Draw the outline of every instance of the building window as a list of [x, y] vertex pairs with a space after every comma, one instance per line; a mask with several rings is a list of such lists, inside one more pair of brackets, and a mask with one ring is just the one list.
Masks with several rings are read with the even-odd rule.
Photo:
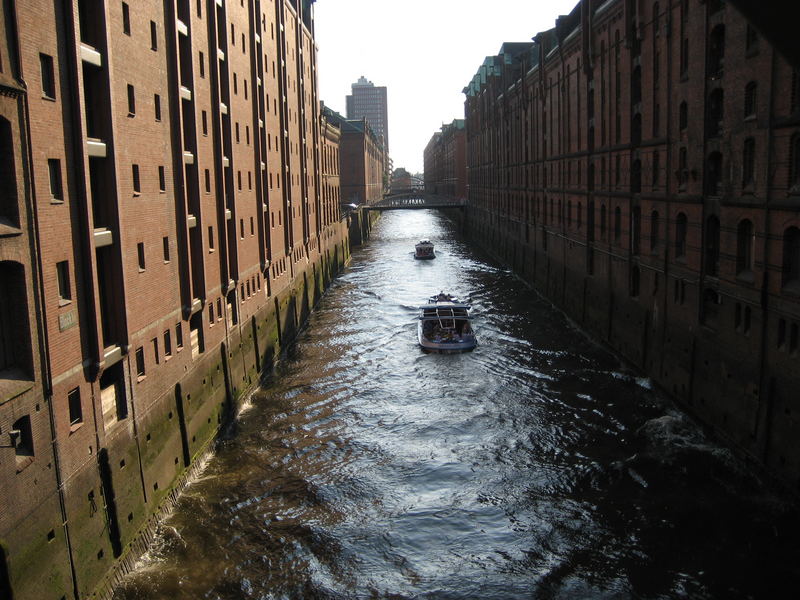
[[621, 239], [621, 209], [618, 205], [614, 210], [614, 239], [615, 243], [619, 243]]
[[160, 192], [166, 192], [166, 187], [165, 166], [159, 166], [158, 168], [159, 184], [159, 188]]
[[606, 236], [607, 218], [607, 212], [605, 204], [601, 204], [600, 213], [600, 235], [601, 239], [605, 240]]
[[790, 157], [789, 182], [790, 192], [796, 192], [800, 191], [800, 133], [797, 133], [792, 136], [790, 143]]
[[684, 101], [680, 103], [679, 110], [679, 128], [682, 132], [687, 128], [688, 124], [688, 104]]
[[71, 427], [75, 427], [83, 422], [81, 401], [80, 388], [75, 388], [68, 393], [68, 405], [70, 425]]
[[719, 275], [720, 239], [720, 221], [716, 216], [712, 215], [707, 219], [706, 223], [705, 242], [706, 274], [715, 277]]
[[651, 216], [650, 246], [650, 250], [654, 252], [657, 248], [659, 241], [659, 232], [660, 228], [659, 215], [658, 211], [652, 211]]
[[126, 2], [122, 2], [122, 12], [123, 28], [123, 32], [127, 35], [131, 35], [130, 16], [130, 12], [128, 4]]
[[751, 81], [746, 85], [745, 90], [744, 117], [755, 116], [757, 105], [757, 83]]
[[11, 442], [15, 449], [16, 461], [16, 467], [18, 472], [32, 462], [34, 455], [34, 449], [32, 429], [29, 415], [25, 415], [14, 422], [10, 432]]
[[204, 176], [205, 192], [209, 194], [211, 190], [210, 173], [209, 169], [205, 169], [204, 172]]
[[144, 271], [146, 266], [145, 261], [145, 256], [144, 243], [140, 241], [137, 245], [137, 249], [138, 267], [140, 271]]
[[141, 193], [141, 188], [139, 168], [139, 164], [132, 164], [132, 179], [133, 191], [135, 195]]
[[42, 92], [43, 96], [49, 99], [56, 99], [56, 91], [54, 65], [52, 56], [40, 53], [41, 82], [42, 86]]
[[652, 158], [652, 187], [656, 187], [659, 183], [660, 171], [660, 155], [658, 151], [654, 151]]
[[215, 246], [214, 245], [214, 239], [213, 226], [208, 226], [208, 243], [209, 251], [213, 251]]
[[208, 134], [208, 130], [207, 113], [204, 109], [201, 113], [202, 133], [205, 136], [209, 135]]
[[160, 95], [156, 94], [154, 96], [154, 105], [155, 121], [161, 121], [161, 104]]
[[171, 331], [169, 330], [165, 330], [163, 335], [164, 353], [165, 359], [170, 357], [172, 354], [172, 350]]
[[56, 264], [57, 277], [58, 293], [60, 302], [66, 303], [72, 300], [71, 292], [71, 287], [69, 269], [69, 261], [61, 261]]
[[709, 196], [719, 196], [722, 192], [722, 155], [718, 152], [712, 152], [709, 156], [706, 165], [705, 194]]
[[151, 341], [153, 349], [154, 362], [156, 365], [160, 364], [159, 347], [159, 343], [158, 338], [153, 338]]
[[63, 201], [63, 192], [61, 168], [59, 159], [48, 159], [48, 170], [51, 196], [53, 200]]
[[632, 162], [630, 177], [630, 192], [636, 194], [641, 192], [641, 162], [638, 158]]
[[683, 213], [679, 213], [676, 218], [675, 254], [677, 258], [685, 258], [687, 249], [686, 245], [687, 237], [687, 216]]
[[713, 29], [709, 37], [709, 43], [708, 68], [710, 76], [717, 76], [721, 74], [724, 65], [725, 43], [725, 29], [724, 25], [720, 24]]
[[170, 262], [170, 250], [169, 237], [165, 235], [162, 239], [163, 253], [163, 258], [165, 263]]
[[681, 45], [680, 62], [680, 73], [682, 77], [686, 77], [688, 73], [689, 59], [689, 42], [688, 38], [684, 38]]
[[720, 87], [711, 92], [707, 105], [707, 133], [709, 137], [715, 137], [721, 135], [723, 126], [724, 110], [724, 92]]
[[636, 206], [632, 208], [631, 221], [631, 251], [633, 255], [639, 255], [641, 246], [641, 207]]
[[135, 90], [133, 85], [129, 84], [127, 86], [128, 116], [134, 116], [136, 112], [135, 103]]
[[746, 27], [746, 42], [745, 46], [746, 50], [746, 56], [750, 56], [758, 52], [758, 35], [754, 27], [748, 23]]
[[158, 47], [157, 25], [154, 21], [150, 21], [151, 46], [152, 51], [157, 51]]
[[687, 151], [686, 147], [681, 147], [679, 150], [679, 157], [678, 174], [677, 172], [680, 187], [684, 187], [688, 181], [688, 166]]
[[146, 375], [144, 353], [143, 347], [140, 346], [136, 349], [135, 354], [136, 369], [137, 375], [140, 379]]
[[753, 185], [754, 181], [755, 163], [755, 142], [753, 138], [747, 138], [744, 142], [742, 158], [742, 185], [745, 187]]
[[182, 323], [178, 322], [175, 327], [176, 333], [176, 348], [181, 349], [183, 346]]
[[782, 282], [784, 289], [789, 288], [793, 291], [800, 291], [800, 229], [794, 226], [786, 229], [784, 233], [783, 240]]
[[736, 268], [736, 275], [741, 276], [749, 274], [752, 275], [753, 261], [754, 235], [754, 227], [752, 222], [748, 219], [744, 219], [737, 225], [737, 245]]

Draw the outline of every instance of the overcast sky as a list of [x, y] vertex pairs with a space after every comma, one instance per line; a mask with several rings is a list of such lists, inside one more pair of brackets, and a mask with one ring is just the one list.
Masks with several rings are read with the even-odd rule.
[[474, 75], [486, 56], [497, 54], [503, 42], [529, 41], [537, 32], [552, 28], [558, 15], [570, 13], [579, 0], [317, 0], [315, 4], [315, 29], [318, 48], [318, 71], [320, 98], [328, 106], [345, 115], [345, 96], [350, 93], [350, 85], [362, 75], [378, 86], [386, 86], [388, 95], [390, 153], [396, 167], [404, 167], [413, 173], [423, 170], [423, 150], [433, 134], [444, 124], [463, 117], [464, 96], [462, 90]]

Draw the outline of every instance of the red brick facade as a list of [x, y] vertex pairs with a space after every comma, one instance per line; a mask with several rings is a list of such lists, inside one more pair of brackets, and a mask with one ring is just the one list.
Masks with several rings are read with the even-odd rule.
[[346, 255], [346, 225], [339, 222], [338, 137], [320, 117], [311, 0], [174, 0], [76, 0], [69, 2], [27, 0], [6, 2], [0, 10], [0, 180], [0, 557], [0, 597], [11, 591], [15, 598], [85, 597], [104, 584], [115, 563], [130, 554], [157, 507], [175, 490], [220, 424], [228, 402], [257, 380], [257, 371], [271, 360], [284, 332], [292, 329]]
[[536, 35], [532, 44], [504, 44], [498, 56], [488, 58], [465, 90], [469, 172], [469, 213], [472, 232], [592, 332], [607, 341], [698, 415], [796, 489], [800, 484], [800, 405], [798, 401], [800, 346], [800, 84], [797, 71], [761, 37], [733, 7], [721, 1], [676, 0], [639, 2], [584, 0], [553, 29]]
[[464, 200], [467, 196], [467, 177], [465, 121], [457, 118], [452, 123], [442, 126], [441, 131], [434, 134], [424, 150], [424, 169], [425, 191], [432, 194]]

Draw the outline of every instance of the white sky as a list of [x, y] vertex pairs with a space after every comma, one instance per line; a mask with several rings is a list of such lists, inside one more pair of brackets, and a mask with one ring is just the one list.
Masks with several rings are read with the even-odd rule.
[[387, 86], [390, 152], [395, 168], [404, 167], [413, 173], [423, 170], [423, 150], [433, 134], [455, 118], [463, 118], [464, 98], [462, 90], [475, 74], [486, 56], [497, 54], [503, 42], [529, 41], [538, 32], [552, 28], [558, 15], [567, 14], [577, 5], [578, 0], [317, 0], [315, 4], [315, 30], [318, 47], [318, 73], [320, 100], [345, 116], [345, 96], [351, 92], [350, 85], [363, 75], [377, 86]]

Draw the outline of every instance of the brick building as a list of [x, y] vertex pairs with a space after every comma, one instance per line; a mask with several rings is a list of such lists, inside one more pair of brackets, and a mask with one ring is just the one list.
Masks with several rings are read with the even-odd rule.
[[83, 597], [107, 588], [142, 548], [154, 514], [170, 502], [243, 391], [256, 382], [347, 255], [347, 227], [339, 222], [335, 134], [319, 116], [312, 0], [225, 1], [221, 0], [75, 0], [68, 2], [13, 0], [0, 7], [0, 178], [0, 545], [0, 595], [27, 598]]
[[800, 84], [797, 67], [792, 66], [730, 5], [722, 1], [675, 1], [581, 0], [570, 15], [559, 18], [554, 29], [536, 34], [532, 43], [504, 44], [497, 56], [488, 57], [465, 89], [469, 171], [469, 226], [472, 233], [589, 330], [612, 345], [694, 413], [797, 490], [800, 486], [800, 395], [800, 344]]
[[441, 131], [434, 134], [424, 150], [424, 167], [425, 191], [433, 194], [460, 199], [467, 198], [467, 177], [465, 121], [461, 119], [455, 119], [449, 124], [441, 126]]
[[388, 157], [380, 140], [365, 119], [346, 119], [331, 109], [324, 107], [323, 112], [326, 119], [340, 129], [340, 184], [341, 202], [348, 204], [371, 204], [383, 198], [384, 184], [384, 175], [388, 162]]

